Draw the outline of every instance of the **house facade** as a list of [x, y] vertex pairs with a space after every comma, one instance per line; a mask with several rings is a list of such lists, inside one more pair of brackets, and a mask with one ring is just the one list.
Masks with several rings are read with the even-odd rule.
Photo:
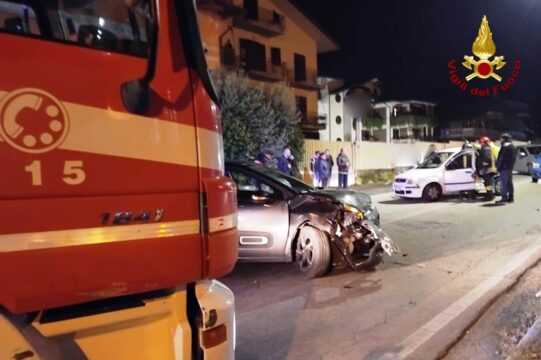
[[[380, 102], [375, 104], [365, 120], [363, 126], [366, 133], [365, 137], [371, 141], [392, 142], [432, 141], [435, 136], [436, 119], [435, 112], [436, 103], [417, 100], [406, 100], [402, 101], [392, 101]], [[390, 123], [390, 134], [386, 132]]]
[[317, 105], [320, 87], [317, 81], [317, 54], [338, 49], [337, 45], [315, 24], [296, 7], [287, 0], [197, 0], [199, 23], [210, 71], [220, 68], [231, 71], [242, 71], [254, 81], [260, 81], [274, 83], [282, 82], [287, 84], [295, 95], [297, 106], [302, 118], [302, 130], [307, 138], [318, 138], [318, 130], [325, 128], [325, 121], [318, 118]]

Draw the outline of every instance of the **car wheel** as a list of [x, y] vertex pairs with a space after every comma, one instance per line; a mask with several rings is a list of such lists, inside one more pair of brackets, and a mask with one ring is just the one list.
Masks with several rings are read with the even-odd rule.
[[442, 194], [442, 189], [440, 185], [436, 183], [431, 183], [426, 186], [423, 191], [423, 199], [426, 201], [433, 202], [437, 201], [441, 198]]
[[494, 182], [494, 189], [495, 195], [501, 195], [502, 191], [501, 181], [500, 178], [496, 178]]
[[331, 263], [331, 251], [329, 242], [326, 235], [320, 230], [311, 226], [305, 226], [300, 231], [296, 245], [296, 263], [299, 268], [307, 277], [312, 278], [324, 276], [329, 271]]

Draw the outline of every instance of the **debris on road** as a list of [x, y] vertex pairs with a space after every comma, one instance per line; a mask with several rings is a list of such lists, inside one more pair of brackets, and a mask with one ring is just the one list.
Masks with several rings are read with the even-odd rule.
[[420, 268], [426, 268], [427, 267], [426, 264], [422, 263], [415, 265]]

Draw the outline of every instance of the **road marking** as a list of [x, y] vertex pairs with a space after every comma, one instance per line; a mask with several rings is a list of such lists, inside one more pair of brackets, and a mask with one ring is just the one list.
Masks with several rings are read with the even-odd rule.
[[405, 359], [413, 353], [451, 322], [459, 316], [483, 296], [499, 284], [512, 272], [524, 264], [541, 250], [541, 244], [537, 244], [529, 247], [521, 252], [517, 255], [503, 267], [498, 269], [495, 274], [490, 276], [461, 298], [453, 303], [449, 307], [429, 321], [419, 329], [402, 341], [397, 347], [402, 350], [398, 352], [389, 352], [384, 354], [379, 360], [398, 360]]

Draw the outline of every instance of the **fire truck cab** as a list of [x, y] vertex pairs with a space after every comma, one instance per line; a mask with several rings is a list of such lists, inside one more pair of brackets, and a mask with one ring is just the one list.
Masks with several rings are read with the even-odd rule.
[[234, 357], [235, 332], [234, 299], [230, 290], [216, 280], [231, 271], [237, 258], [237, 235], [236, 192], [234, 183], [225, 177], [219, 108], [206, 66], [193, 0], [0, 0], [0, 249], [0, 359], [226, 359]]

